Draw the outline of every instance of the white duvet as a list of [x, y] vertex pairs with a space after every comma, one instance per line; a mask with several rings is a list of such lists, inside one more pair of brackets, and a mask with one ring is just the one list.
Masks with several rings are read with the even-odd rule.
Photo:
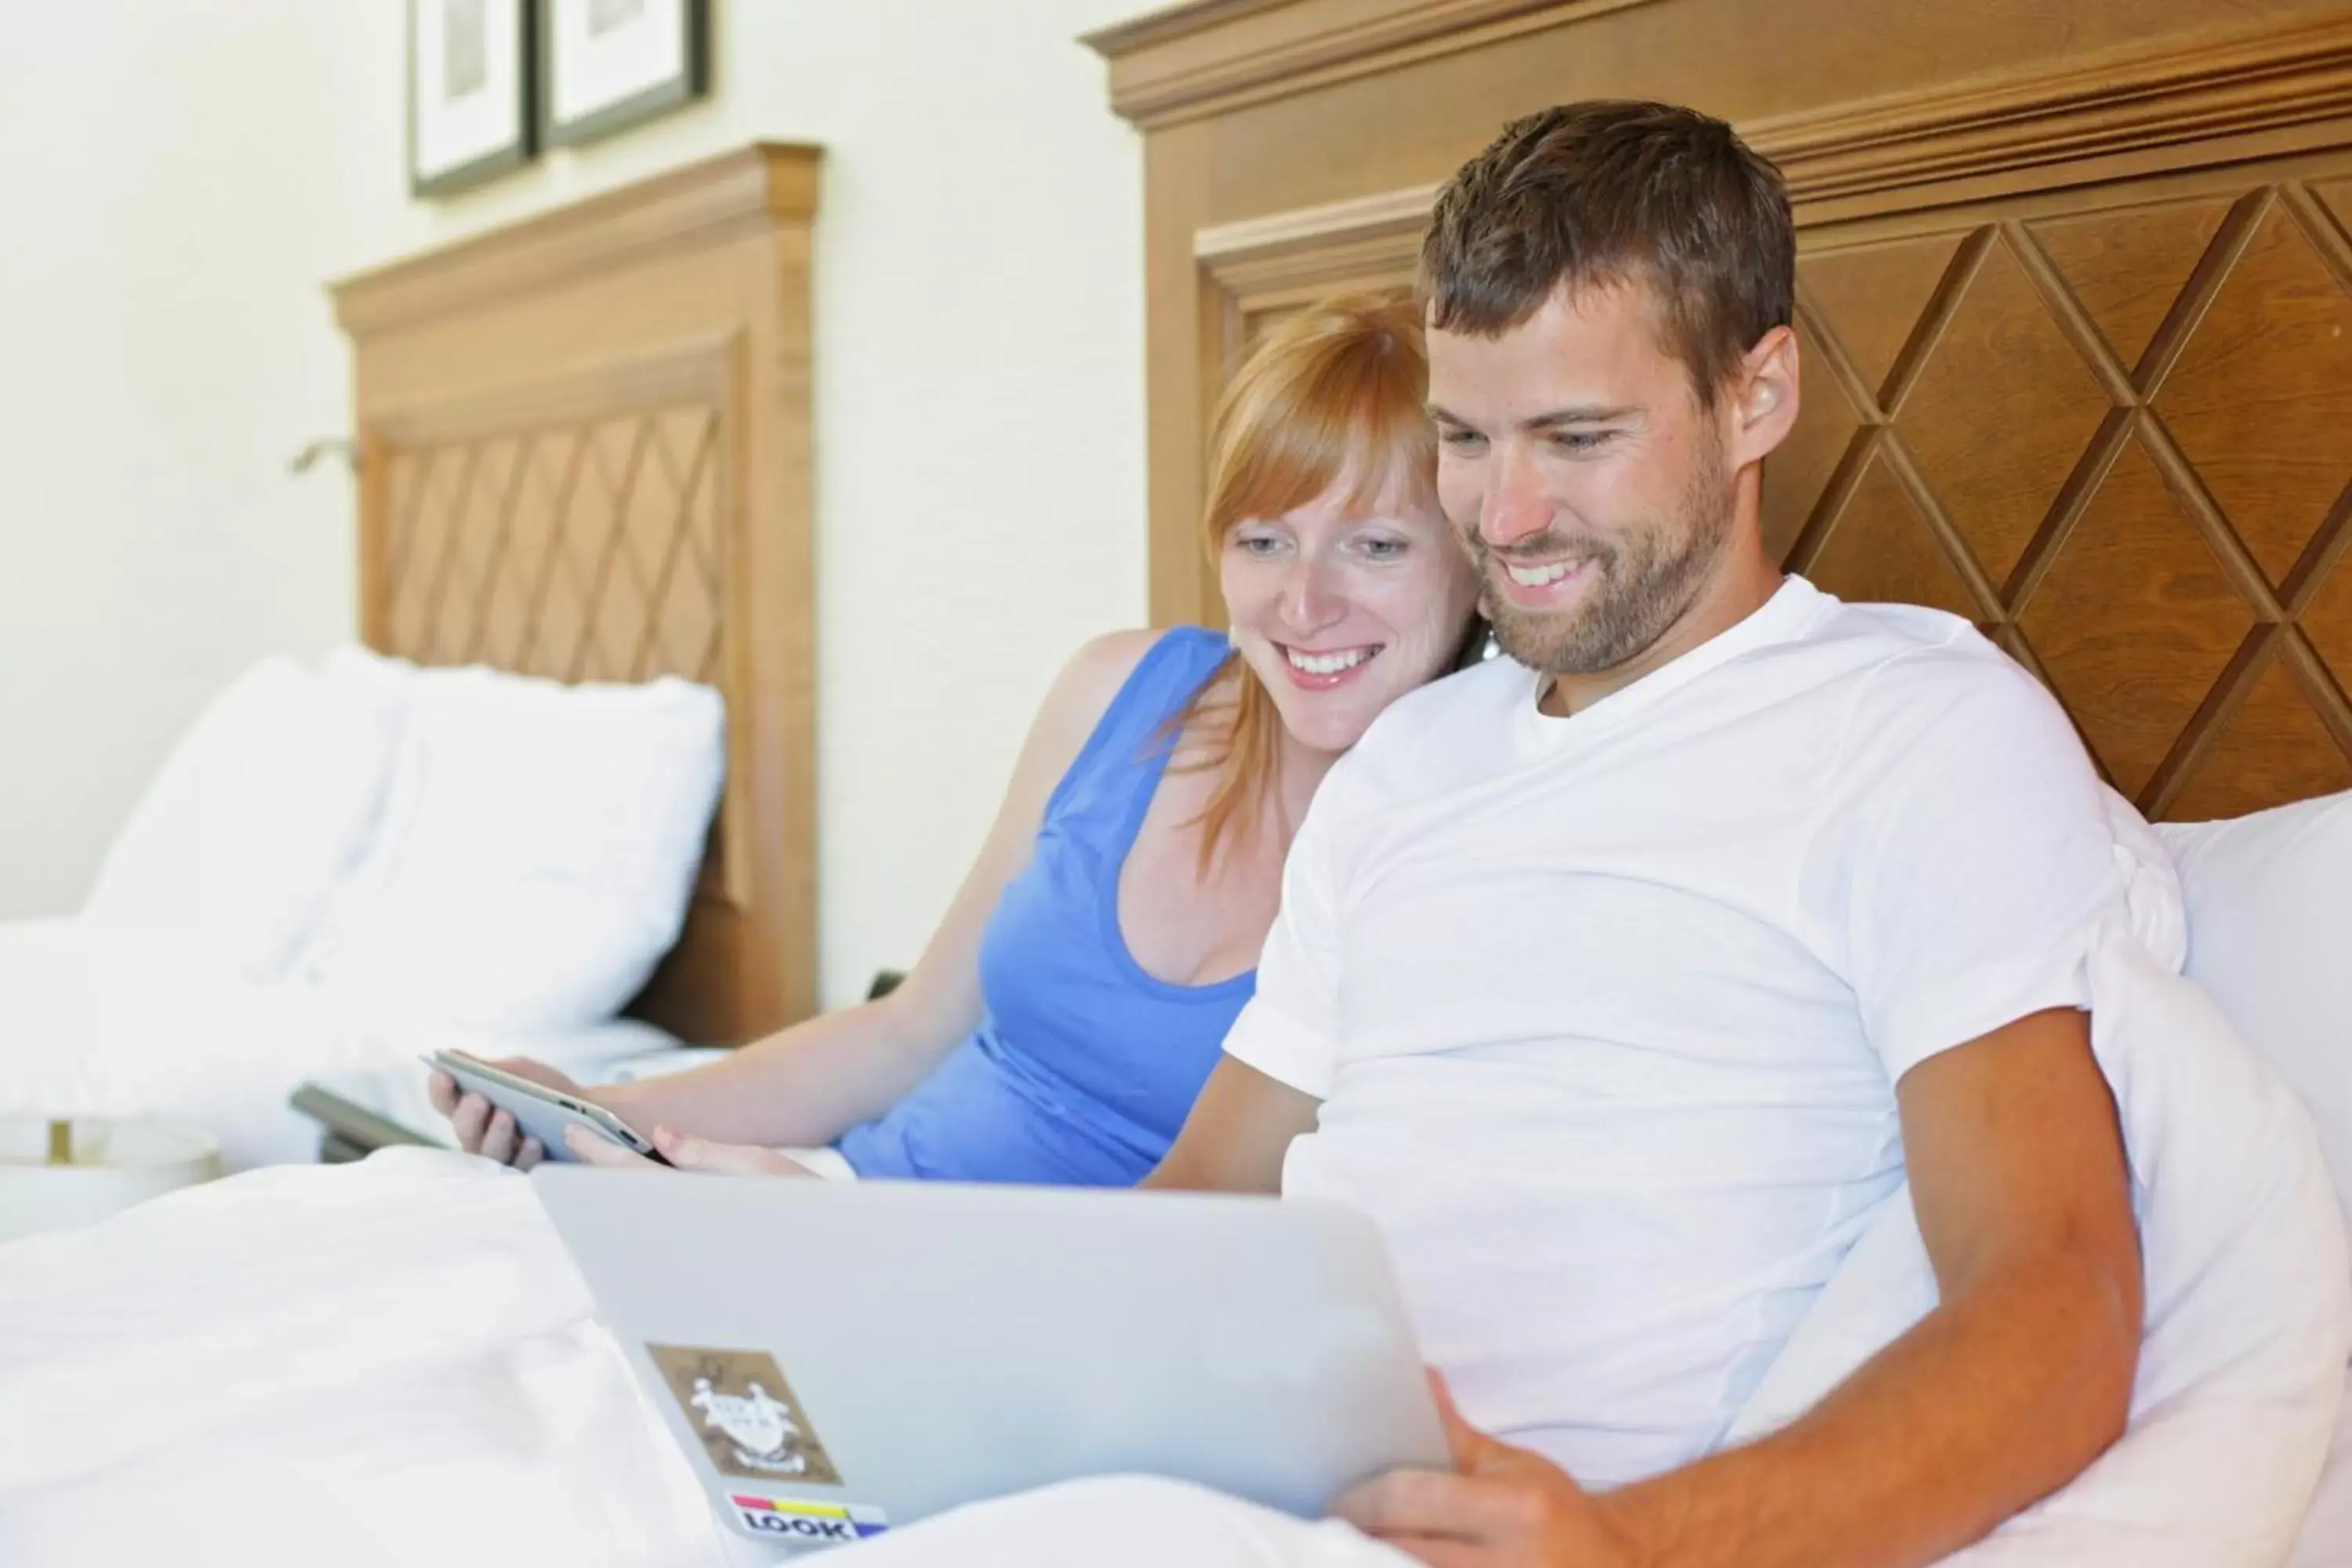
[[[95, 1228], [0, 1247], [0, 1561], [76, 1568], [133, 1563], [278, 1564], [722, 1563], [730, 1551], [646, 1408], [522, 1181], [465, 1157], [398, 1150], [341, 1170], [264, 1172], [168, 1197]], [[2093, 963], [2097, 1043], [2125, 1116], [2147, 1254], [2149, 1323], [2130, 1435], [2074, 1485], [1955, 1560], [1974, 1568], [2173, 1564], [2236, 1568], [2352, 1563], [2352, 1537], [2295, 1540], [2336, 1420], [2352, 1323], [2352, 1285], [2339, 1215], [2303, 1112], [2183, 981], [2112, 931]], [[1402, 1560], [1337, 1526], [1308, 1526], [1170, 1482], [1084, 1482], [961, 1512], [833, 1558], [845, 1568], [1120, 1563], [1371, 1568]], [[1899, 1196], [1825, 1291], [1742, 1421], [1759, 1430], [1793, 1413], [1933, 1301], [1933, 1283]], [[2315, 1527], [2345, 1528], [2345, 1499], [2332, 1492], [2311, 1515]]]
[[92, 1229], [30, 1238], [0, 1249], [0, 1563], [118, 1568], [127, 1564], [346, 1565], [561, 1563], [579, 1568], [663, 1568], [722, 1561], [710, 1517], [590, 1309], [583, 1288], [522, 1179], [465, 1155], [395, 1149], [348, 1167], [271, 1169], [169, 1195]]
[[250, 983], [179, 938], [63, 919], [0, 922], [0, 1115], [160, 1115], [194, 1123], [219, 1138], [227, 1169], [311, 1160], [321, 1129], [287, 1103], [296, 1088], [308, 1079], [414, 1066], [416, 1055], [446, 1045], [492, 1057], [523, 1053], [579, 1067], [667, 1042], [658, 1030], [627, 1021], [556, 1035], [504, 1033], [396, 1017], [343, 1004], [316, 987]]

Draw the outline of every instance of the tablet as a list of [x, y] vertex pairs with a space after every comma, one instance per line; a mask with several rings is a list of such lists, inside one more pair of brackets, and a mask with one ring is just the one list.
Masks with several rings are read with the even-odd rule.
[[605, 1141], [664, 1165], [670, 1163], [650, 1142], [608, 1109], [528, 1079], [460, 1051], [442, 1048], [423, 1058], [429, 1067], [450, 1074], [464, 1091], [479, 1094], [495, 1107], [509, 1113], [523, 1134], [538, 1139], [548, 1160], [568, 1162], [576, 1160], [562, 1136], [566, 1126], [580, 1125]]

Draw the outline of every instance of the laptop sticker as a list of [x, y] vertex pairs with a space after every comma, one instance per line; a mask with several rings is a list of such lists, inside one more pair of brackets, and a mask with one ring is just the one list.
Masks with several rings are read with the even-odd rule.
[[730, 1493], [730, 1499], [739, 1523], [761, 1539], [815, 1544], [848, 1542], [884, 1533], [888, 1529], [885, 1513], [877, 1508], [857, 1504], [836, 1504]]
[[720, 1473], [739, 1479], [839, 1487], [842, 1479], [808, 1417], [772, 1357], [761, 1352], [647, 1344], [646, 1349], [690, 1425], [697, 1429], [710, 1460]]

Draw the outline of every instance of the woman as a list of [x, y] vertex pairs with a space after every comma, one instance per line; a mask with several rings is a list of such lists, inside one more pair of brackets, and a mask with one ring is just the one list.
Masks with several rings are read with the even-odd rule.
[[[1361, 298], [1331, 301], [1293, 317], [1263, 343], [1229, 385], [1214, 418], [1206, 535], [1231, 617], [1231, 637], [1194, 627], [1110, 634], [1079, 649], [1045, 700], [982, 853], [917, 965], [889, 996], [800, 1024], [700, 1070], [585, 1091], [541, 1063], [507, 1065], [607, 1105], [684, 1169], [1128, 1185], [1150, 1171], [1178, 1131], [1253, 983], [1255, 957], [1275, 914], [1289, 837], [1326, 772], [1394, 699], [1453, 668], [1475, 647], [1476, 580], [1437, 507], [1419, 321], [1408, 303]], [[436, 1073], [431, 1091], [466, 1148], [528, 1166], [544, 1154], [506, 1115]], [[576, 1132], [575, 1152], [600, 1164], [642, 1162]]]

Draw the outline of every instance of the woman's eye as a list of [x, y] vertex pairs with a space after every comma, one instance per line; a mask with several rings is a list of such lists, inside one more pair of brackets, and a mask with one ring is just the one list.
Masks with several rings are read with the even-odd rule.
[[1257, 556], [1270, 556], [1280, 549], [1280, 541], [1265, 536], [1238, 536], [1235, 541], [1235, 547], [1245, 555]]
[[1483, 442], [1483, 437], [1476, 431], [1456, 428], [1447, 428], [1441, 432], [1441, 443], [1445, 447], [1458, 451], [1471, 449], [1476, 445]]
[[1361, 550], [1370, 558], [1382, 561], [1395, 559], [1406, 552], [1408, 546], [1404, 541], [1389, 539], [1368, 539], [1361, 542]]

